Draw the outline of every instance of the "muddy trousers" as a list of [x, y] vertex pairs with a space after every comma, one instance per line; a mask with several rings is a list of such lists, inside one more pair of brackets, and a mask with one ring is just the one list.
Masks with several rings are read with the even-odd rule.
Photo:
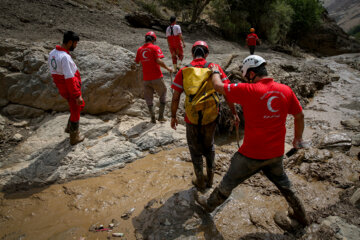
[[248, 178], [255, 174], [261, 170], [267, 178], [275, 184], [285, 198], [292, 209], [294, 218], [304, 225], [308, 225], [308, 221], [304, 207], [293, 188], [283, 168], [283, 156], [266, 160], [260, 160], [248, 158], [236, 151], [231, 160], [231, 164], [226, 174], [223, 178], [220, 184], [211, 194], [207, 201], [207, 204], [211, 210], [213, 210], [227, 199], [230, 195], [233, 189]]
[[[201, 126], [186, 123], [186, 134], [187, 140], [192, 162], [194, 167], [194, 171], [198, 182], [201, 188], [205, 188], [205, 184], [209, 187], [211, 187], [213, 181], [215, 156], [214, 139], [216, 125], [216, 121], [209, 124]], [[207, 173], [206, 184], [205, 181], [205, 177], [203, 173], [203, 155], [206, 159], [206, 167]]]

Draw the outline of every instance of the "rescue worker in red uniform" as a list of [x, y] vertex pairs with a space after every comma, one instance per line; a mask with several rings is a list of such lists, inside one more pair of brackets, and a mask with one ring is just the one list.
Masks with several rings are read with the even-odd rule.
[[165, 122], [164, 113], [166, 101], [166, 92], [167, 90], [163, 79], [163, 75], [161, 71], [160, 66], [166, 69], [172, 74], [172, 69], [170, 68], [160, 59], [165, 57], [164, 56], [160, 47], [154, 44], [156, 41], [156, 34], [151, 31], [145, 34], [145, 44], [138, 49], [135, 60], [136, 64], [141, 63], [142, 67], [144, 86], [144, 98], [147, 104], [151, 118], [151, 123], [156, 123], [155, 113], [153, 107], [153, 95], [155, 90], [159, 96], [160, 100], [159, 114], [158, 121]]
[[261, 43], [259, 38], [258, 37], [256, 33], [255, 35], [255, 30], [254, 28], [250, 28], [250, 34], [248, 34], [246, 40], [248, 47], [250, 51], [250, 55], [253, 55], [254, 54], [257, 43]]
[[[173, 16], [170, 19], [170, 26], [167, 27], [166, 31], [166, 35], [169, 48], [170, 52], [172, 56], [172, 60], [174, 69], [174, 72], [177, 71], [177, 68], [180, 68], [184, 55], [183, 54], [183, 48], [185, 48], [185, 43], [182, 34], [181, 28], [180, 26], [176, 24], [176, 18], [177, 17]], [[180, 63], [178, 64], [178, 59]]]
[[85, 105], [81, 92], [81, 79], [79, 71], [70, 54], [76, 47], [80, 37], [75, 33], [71, 31], [66, 31], [63, 36], [63, 45], [57, 45], [56, 48], [51, 51], [49, 55], [48, 63], [53, 80], [57, 87], [60, 95], [68, 102], [70, 110], [70, 116], [65, 132], [70, 134], [70, 144], [74, 145], [84, 140], [84, 136], [80, 135], [79, 127], [80, 113]]
[[226, 174], [219, 185], [214, 190], [208, 198], [197, 195], [196, 200], [206, 211], [211, 212], [228, 198], [234, 188], [247, 179], [261, 170], [268, 179], [275, 184], [287, 201], [293, 211], [288, 217], [295, 219], [303, 226], [307, 226], [309, 221], [304, 208], [284, 170], [283, 161], [286, 127], [286, 119], [288, 114], [294, 115], [294, 135], [293, 144], [295, 148], [300, 148], [303, 144], [302, 138], [304, 127], [304, 117], [300, 103], [291, 88], [287, 86], [276, 82], [271, 78], [267, 76], [266, 63], [262, 57], [255, 55], [251, 55], [243, 61], [242, 75], [249, 83], [239, 83], [231, 84], [222, 82], [216, 68], [213, 68], [213, 75], [212, 79], [215, 91], [225, 95], [232, 102], [241, 104], [243, 109], [245, 121], [245, 128], [243, 144], [233, 156], [231, 160], [231, 164]]
[[[215, 167], [215, 155], [214, 138], [216, 127], [216, 120], [205, 125], [192, 124], [185, 113], [186, 133], [187, 141], [196, 178], [191, 181], [201, 191], [208, 187], [208, 188], [212, 187]], [[221, 80], [224, 83], [230, 83], [230, 81], [225, 73], [218, 64], [206, 62], [206, 59], [209, 53], [209, 49], [207, 43], [203, 41], [196, 41], [192, 48], [192, 52], [193, 60], [189, 66], [200, 68], [216, 66], [218, 67]], [[171, 88], [175, 90], [173, 94], [171, 109], [171, 126], [175, 131], [178, 122], [176, 114], [179, 104], [181, 94], [184, 92], [183, 75], [182, 70], [188, 67], [181, 68], [176, 75]], [[239, 122], [239, 118], [237, 114], [233, 103], [228, 102], [228, 105], [236, 121]], [[203, 155], [206, 160], [206, 169], [207, 173], [206, 178], [203, 173]]]

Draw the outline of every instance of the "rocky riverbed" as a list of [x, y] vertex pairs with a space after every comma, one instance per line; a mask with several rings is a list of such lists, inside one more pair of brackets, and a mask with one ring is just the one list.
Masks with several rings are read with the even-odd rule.
[[[360, 239], [360, 106], [360, 54], [350, 54], [321, 58], [297, 49], [275, 52], [264, 44], [255, 51], [267, 60], [269, 73], [278, 81], [291, 86], [304, 108], [306, 128], [304, 135], [310, 143], [309, 149], [299, 151], [284, 161], [287, 172], [311, 217], [312, 224], [302, 231], [287, 233], [275, 224], [274, 217], [277, 213], [287, 211], [287, 204], [274, 185], [261, 174], [255, 175], [236, 188], [228, 201], [211, 215], [206, 214], [194, 201], [195, 190], [191, 183], [193, 169], [186, 143], [182, 108], [178, 113], [180, 124], [176, 131], [170, 128], [170, 122], [151, 124], [142, 95], [140, 68], [133, 63], [135, 48], [141, 45], [147, 28], [132, 28], [125, 21], [126, 9], [137, 10], [132, 1], [122, 1], [123, 9], [100, 8], [97, 1], [50, 1], [48, 5], [40, 1], [22, 1], [17, 5], [12, 1], [2, 0], [3, 17], [0, 23], [1, 39], [0, 48], [0, 239], [112, 239], [112, 233], [124, 233], [123, 239], [287, 239]], [[73, 26], [66, 21], [76, 13], [78, 17], [72, 23], [82, 36], [73, 57], [81, 72], [83, 81], [83, 91], [86, 107], [81, 118], [80, 128], [86, 137], [85, 141], [72, 147], [64, 130], [68, 115], [66, 102], [59, 97], [50, 77], [46, 63], [48, 53], [61, 38], [61, 32]], [[188, 30], [184, 34], [186, 43], [184, 64], [191, 61], [190, 46], [198, 39], [206, 40], [210, 48], [209, 61], [218, 63], [226, 70], [232, 81], [237, 81], [242, 60], [248, 55], [248, 50], [238, 44], [226, 41], [205, 28], [198, 32]], [[229, 129], [226, 108], [223, 105], [216, 142], [216, 183], [228, 169], [230, 158], [237, 148], [233, 130]], [[154, 28], [158, 37], [157, 43], [164, 51], [166, 64], [172, 65], [164, 32]], [[287, 122], [286, 150], [291, 149], [293, 120], [290, 116]], [[165, 72], [165, 82], [168, 88], [168, 101], [165, 114], [170, 118], [171, 76]], [[54, 8], [59, 13], [57, 18], [53, 16]], [[34, 14], [28, 13], [25, 8], [32, 9]]]

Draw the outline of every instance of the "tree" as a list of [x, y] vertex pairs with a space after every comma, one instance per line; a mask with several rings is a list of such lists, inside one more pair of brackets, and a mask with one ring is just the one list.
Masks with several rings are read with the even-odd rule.
[[321, 16], [324, 9], [319, 0], [286, 0], [289, 5], [293, 8], [294, 12], [293, 20], [291, 26], [288, 36], [292, 39], [296, 40], [305, 34], [310, 32], [317, 27], [320, 23]]
[[[176, 15], [180, 15], [180, 13], [183, 17], [183, 21], [190, 20], [191, 22], [195, 22], [198, 21], [201, 14], [205, 8], [212, 0], [163, 0], [163, 5], [174, 11]], [[192, 17], [187, 18], [188, 15]]]

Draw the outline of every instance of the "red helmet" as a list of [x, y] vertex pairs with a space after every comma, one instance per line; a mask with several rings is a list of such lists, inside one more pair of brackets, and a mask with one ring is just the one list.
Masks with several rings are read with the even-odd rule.
[[195, 48], [193, 47], [200, 46], [204, 46], [207, 50], [208, 52], [209, 50], [207, 43], [204, 41], [196, 41], [192, 47], [193, 50]]
[[149, 31], [151, 32], [146, 33], [145, 38], [146, 36], [150, 36], [154, 37], [155, 41], [156, 39], [157, 38], [155, 33], [153, 31]]

